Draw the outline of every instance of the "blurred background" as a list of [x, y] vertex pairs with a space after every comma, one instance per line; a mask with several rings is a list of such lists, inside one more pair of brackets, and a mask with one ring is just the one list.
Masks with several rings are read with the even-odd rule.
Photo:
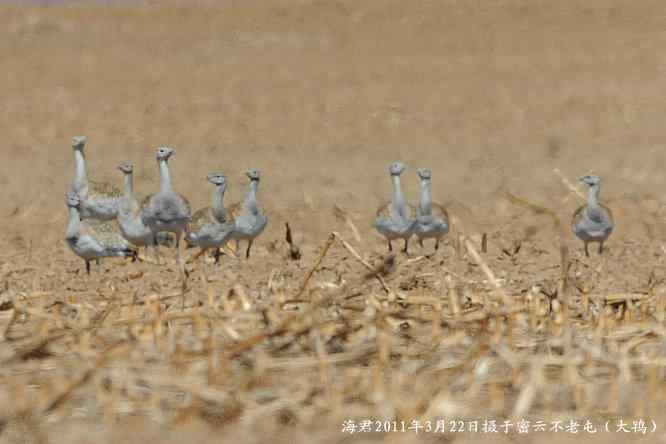
[[[591, 171], [604, 177], [602, 197], [611, 203], [619, 218], [617, 236], [663, 235], [661, 189], [666, 183], [666, 124], [666, 20], [660, 0], [473, 1], [325, 0], [244, 0], [200, 3], [118, 1], [80, 2], [0, 2], [0, 74], [2, 78], [0, 168], [0, 211], [10, 239], [39, 242], [44, 230], [60, 235], [65, 222], [64, 193], [73, 175], [72, 135], [88, 135], [89, 178], [121, 184], [115, 164], [130, 159], [137, 165], [137, 188], [142, 195], [158, 187], [154, 147], [167, 144], [178, 150], [170, 163], [175, 185], [196, 207], [209, 201], [212, 188], [203, 177], [212, 170], [221, 170], [231, 178], [228, 202], [242, 198], [246, 181], [242, 171], [251, 167], [263, 170], [260, 196], [274, 221], [291, 220], [300, 236], [318, 243], [331, 228], [332, 205], [344, 207], [369, 234], [375, 207], [390, 194], [387, 165], [398, 159], [410, 165], [404, 180], [411, 201], [417, 198], [416, 166], [433, 168], [435, 199], [447, 203], [474, 229], [510, 220], [515, 210], [501, 195], [504, 189], [545, 205], [568, 217], [579, 203], [553, 171], [555, 167], [572, 180]], [[270, 236], [282, 235], [282, 223], [269, 224]]]

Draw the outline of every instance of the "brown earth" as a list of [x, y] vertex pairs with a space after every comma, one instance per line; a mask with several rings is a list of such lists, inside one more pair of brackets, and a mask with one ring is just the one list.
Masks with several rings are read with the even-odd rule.
[[[644, 357], [649, 368], [596, 377], [550, 376], [554, 400], [537, 402], [524, 412], [533, 418], [572, 415], [658, 415], [664, 383], [663, 302], [653, 295], [663, 279], [664, 198], [656, 191], [666, 186], [666, 127], [661, 123], [666, 111], [666, 18], [662, 1], [459, 1], [245, 1], [203, 6], [86, 6], [0, 7], [0, 72], [2, 85], [0, 166], [3, 288], [6, 339], [0, 348], [3, 358], [4, 416], [12, 420], [0, 440], [25, 439], [41, 442], [85, 442], [94, 433], [112, 443], [124, 434], [168, 441], [209, 438], [211, 431], [230, 440], [341, 441], [341, 420], [350, 416], [410, 418], [449, 411], [461, 416], [472, 405], [479, 416], [512, 414], [533, 367], [518, 365], [512, 378], [487, 385], [471, 400], [472, 381], [464, 378], [484, 359], [507, 370], [496, 348], [552, 356], [551, 336], [595, 337], [610, 362]], [[154, 147], [164, 144], [177, 148], [171, 164], [175, 185], [197, 207], [209, 202], [211, 187], [203, 179], [210, 170], [222, 170], [232, 179], [228, 202], [242, 198], [245, 168], [263, 171], [260, 195], [270, 220], [249, 262], [226, 259], [206, 283], [200, 266], [191, 264], [186, 316], [150, 330], [124, 326], [162, 310], [172, 314], [180, 311], [179, 285], [173, 269], [111, 260], [88, 279], [62, 239], [66, 220], [63, 198], [73, 172], [71, 136], [88, 135], [87, 155], [91, 179], [121, 184], [114, 165], [126, 159], [136, 163], [138, 191], [144, 195], [157, 187]], [[570, 234], [573, 324], [548, 311], [526, 335], [521, 317], [475, 322], [452, 320], [444, 277], [453, 275], [467, 317], [486, 307], [491, 286], [465, 249], [456, 254], [456, 237], [462, 226], [478, 248], [482, 232], [488, 233], [489, 247], [484, 257], [518, 307], [536, 284], [554, 296], [561, 275], [559, 244], [551, 219], [510, 202], [505, 190], [556, 212], [564, 225], [580, 201], [553, 170], [572, 180], [589, 171], [604, 177], [603, 196], [615, 212], [617, 227], [604, 256], [585, 259]], [[291, 302], [331, 230], [337, 230], [372, 263], [386, 249], [372, 229], [373, 209], [390, 194], [386, 167], [396, 159], [410, 165], [404, 181], [411, 201], [417, 197], [415, 167], [430, 166], [434, 173], [435, 194], [460, 222], [441, 253], [421, 260], [415, 244], [409, 259], [399, 254], [397, 272], [386, 277], [390, 288], [409, 298], [443, 298], [434, 311], [445, 319], [436, 329], [429, 305], [395, 303], [338, 242], [322, 263], [302, 301]], [[221, 370], [209, 361], [256, 331], [271, 330], [295, 305], [303, 309], [319, 297], [331, 297], [325, 311], [329, 329], [308, 327], [305, 335], [290, 333], [256, 347]], [[52, 411], [43, 406], [121, 338], [125, 347]], [[304, 254], [299, 264], [284, 261], [283, 222], [290, 221]], [[579, 372], [592, 372], [602, 365], [577, 343], [562, 352], [566, 359], [589, 358]], [[332, 210], [335, 204], [347, 211], [361, 239]], [[591, 387], [587, 405], [573, 395], [581, 387]], [[407, 442], [412, 434], [365, 438]], [[324, 378], [347, 395], [328, 394]], [[378, 387], [378, 374], [390, 378], [389, 388]], [[342, 364], [321, 364], [341, 352]], [[33, 343], [38, 337], [48, 342], [45, 351]], [[387, 358], [383, 343], [386, 336], [393, 347]], [[455, 360], [468, 347], [475, 356]], [[617, 304], [617, 294], [637, 296]], [[461, 366], [446, 368], [446, 356]], [[356, 335], [338, 335], [349, 327]]]

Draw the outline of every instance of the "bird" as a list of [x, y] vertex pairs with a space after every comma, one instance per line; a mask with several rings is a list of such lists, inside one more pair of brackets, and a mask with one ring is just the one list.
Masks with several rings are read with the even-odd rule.
[[140, 206], [140, 215], [142, 222], [151, 230], [156, 256], [158, 251], [157, 236], [159, 232], [170, 232], [175, 234], [176, 261], [183, 276], [185, 276], [185, 271], [180, 252], [180, 239], [184, 232], [188, 232], [188, 225], [191, 219], [190, 206], [188, 200], [182, 195], [174, 191], [171, 183], [168, 160], [176, 151], [172, 148], [163, 146], [156, 149], [156, 159], [158, 163], [160, 182], [160, 187], [159, 191], [144, 198]]
[[209, 249], [214, 249], [215, 263], [219, 263], [220, 252], [219, 248], [227, 243], [231, 238], [235, 227], [234, 220], [224, 207], [223, 199], [227, 186], [226, 176], [218, 172], [214, 172], [207, 175], [206, 179], [217, 187], [213, 195], [213, 201], [212, 206], [205, 207], [195, 212], [190, 223], [190, 231], [186, 234], [184, 239], [189, 247], [198, 247], [202, 250], [195, 256], [197, 257], [203, 254]]
[[420, 179], [420, 201], [416, 211], [416, 220], [415, 233], [422, 248], [423, 246], [423, 240], [432, 238], [436, 239], [435, 250], [439, 248], [440, 239], [449, 232], [449, 218], [447, 210], [442, 205], [432, 202], [431, 187], [432, 173], [430, 169], [426, 168], [419, 168], [416, 173]]
[[66, 195], [66, 202], [69, 212], [69, 219], [66, 232], [66, 240], [71, 250], [85, 261], [87, 274], [90, 274], [90, 261], [95, 260], [99, 264], [100, 259], [106, 257], [136, 257], [136, 252], [122, 236], [114, 232], [96, 232], [87, 222], [80, 219], [80, 208], [83, 201], [76, 193], [69, 191]]
[[587, 204], [581, 206], [574, 212], [571, 223], [571, 227], [574, 234], [583, 241], [585, 249], [585, 255], [589, 258], [588, 243], [593, 242], [598, 242], [599, 246], [598, 253], [602, 255], [604, 243], [611, 234], [614, 228], [614, 218], [611, 209], [599, 202], [599, 196], [601, 184], [601, 178], [593, 175], [587, 175], [580, 178], [579, 180], [588, 186], [587, 200]]
[[94, 219], [102, 221], [108, 221], [113, 220], [117, 217], [119, 201], [122, 192], [116, 187], [105, 182], [88, 181], [84, 150], [87, 140], [86, 136], [76, 136], [72, 138], [72, 147], [74, 152], [75, 164], [75, 176], [69, 190], [78, 195], [81, 200], [79, 215], [83, 219]]
[[[153, 245], [153, 234], [149, 227], [144, 223], [140, 215], [140, 209], [139, 204], [134, 194], [133, 179], [133, 172], [134, 168], [131, 162], [126, 161], [118, 164], [117, 169], [123, 173], [124, 179], [124, 194], [119, 201], [117, 221], [119, 226], [120, 232], [125, 239], [135, 246], [148, 248], [148, 245]], [[157, 235], [159, 245], [170, 245], [170, 239], [167, 233], [162, 232]]]
[[247, 240], [248, 244], [246, 252], [246, 258], [250, 258], [250, 252], [254, 239], [261, 234], [267, 224], [267, 219], [262, 208], [257, 200], [257, 193], [261, 175], [259, 170], [250, 169], [245, 172], [246, 176], [250, 179], [249, 187], [244, 201], [236, 203], [228, 208], [228, 212], [234, 221], [234, 230], [232, 237], [236, 243], [236, 255], [240, 254], [239, 245], [240, 240]]
[[414, 207], [407, 203], [403, 194], [400, 179], [400, 175], [408, 168], [403, 163], [395, 162], [390, 165], [389, 170], [393, 189], [391, 202], [382, 205], [376, 210], [375, 229], [388, 240], [388, 251], [392, 251], [392, 240], [399, 239], [404, 239], [404, 247], [403, 252], [407, 253], [409, 240], [414, 232], [416, 221], [416, 216]]

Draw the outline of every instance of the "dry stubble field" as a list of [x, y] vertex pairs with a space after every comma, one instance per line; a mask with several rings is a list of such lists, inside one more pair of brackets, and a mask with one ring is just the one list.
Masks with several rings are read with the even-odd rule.
[[[656, 419], [657, 434], [631, 435], [631, 439], [656, 442], [663, 435], [666, 365], [664, 318], [664, 199], [657, 191], [666, 184], [664, 115], [666, 23], [660, 1], [452, 1], [433, 2], [365, 1], [248, 1], [201, 6], [0, 6], [0, 69], [2, 86], [0, 167], [2, 235], [0, 329], [2, 442], [210, 442], [347, 442], [464, 442], [485, 439], [482, 434], [340, 433], [344, 419], [529, 419]], [[243, 169], [256, 166], [264, 173], [260, 194], [270, 220], [249, 261], [224, 257], [222, 265], [205, 275], [200, 264], [189, 264], [190, 278], [184, 298], [173, 267], [108, 260], [88, 278], [63, 241], [66, 213], [62, 200], [73, 171], [70, 138], [87, 134], [90, 177], [120, 184], [117, 162], [134, 160], [140, 194], [157, 188], [154, 147], [163, 143], [177, 148], [171, 163], [175, 184], [198, 207], [207, 203], [212, 189], [203, 176], [218, 168], [231, 176], [229, 203], [243, 196]], [[386, 249], [371, 227], [375, 206], [389, 196], [386, 168], [393, 159], [407, 162], [406, 189], [412, 201], [417, 193], [415, 167], [428, 165], [434, 170], [435, 198], [447, 204], [457, 223], [444, 248], [434, 255], [414, 244], [409, 255], [397, 255], [397, 269], [379, 281], [351, 251], [373, 266]], [[585, 258], [568, 231], [562, 240], [553, 220], [565, 226], [580, 200], [553, 170], [572, 180], [590, 170], [604, 177], [603, 197], [615, 211], [618, 226], [603, 257]], [[495, 435], [494, 441], [557, 442], [582, 438], [565, 432]], [[283, 223], [289, 220], [303, 254], [299, 261], [287, 260]], [[583, 437], [600, 442], [625, 442], [625, 435], [606, 433]], [[498, 279], [499, 290], [479, 265], [483, 261]], [[487, 233], [487, 252], [481, 252], [482, 234]], [[307, 280], [330, 240], [330, 248]]]

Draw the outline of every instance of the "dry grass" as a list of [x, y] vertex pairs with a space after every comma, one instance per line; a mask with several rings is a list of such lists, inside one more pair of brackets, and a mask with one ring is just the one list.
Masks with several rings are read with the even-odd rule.
[[[470, 2], [328, 1], [247, 1], [212, 6], [0, 7], [2, 86], [0, 169], [2, 235], [0, 265], [0, 394], [1, 442], [156, 442], [209, 441], [211, 436], [246, 442], [340, 442], [351, 438], [340, 433], [343, 419], [515, 418], [648, 417], [663, 421], [665, 398], [664, 200], [654, 190], [666, 186], [662, 89], [665, 27], [661, 1]], [[192, 264], [184, 311], [175, 267], [110, 261], [88, 279], [62, 241], [65, 219], [62, 197], [73, 171], [69, 141], [74, 134], [88, 135], [91, 178], [119, 184], [118, 161], [134, 160], [140, 193], [156, 188], [153, 147], [166, 143], [178, 149], [172, 165], [175, 184], [197, 207], [210, 200], [204, 174], [220, 168], [232, 177], [230, 202], [242, 196], [244, 168], [257, 167], [264, 172], [260, 193], [271, 219], [249, 262], [226, 259], [206, 277], [199, 262]], [[394, 160], [434, 169], [436, 197], [447, 202], [456, 227], [439, 253], [384, 256], [384, 245], [369, 229], [374, 206], [387, 195], [386, 165]], [[573, 178], [591, 170], [606, 178], [603, 193], [613, 208], [619, 225], [603, 257], [583, 258], [567, 230], [568, 216], [579, 203]], [[386, 442], [437, 441], [442, 437], [407, 434], [368, 435], [360, 439]], [[289, 223], [302, 258], [292, 262], [283, 223]], [[499, 437], [524, 442], [568, 439], [549, 434]], [[414, 197], [416, 180], [407, 177], [407, 193]], [[475, 440], [482, 436], [462, 435], [454, 440]]]

